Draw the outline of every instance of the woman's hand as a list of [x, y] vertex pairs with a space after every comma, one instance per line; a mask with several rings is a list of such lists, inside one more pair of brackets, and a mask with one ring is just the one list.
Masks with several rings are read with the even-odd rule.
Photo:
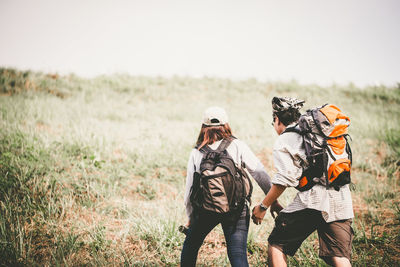
[[276, 217], [283, 208], [279, 203], [277, 199], [276, 201], [272, 203], [270, 208], [270, 212], [273, 218], [277, 218]]
[[253, 213], [251, 219], [252, 217], [253, 223], [255, 223], [257, 225], [261, 224], [262, 221], [266, 213], [266, 210], [262, 210], [260, 207], [260, 205], [258, 205], [253, 208], [252, 213]]

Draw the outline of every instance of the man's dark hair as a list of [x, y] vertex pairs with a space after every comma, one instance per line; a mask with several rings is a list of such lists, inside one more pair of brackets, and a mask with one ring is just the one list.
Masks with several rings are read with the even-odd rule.
[[274, 119], [276, 117], [278, 117], [280, 122], [287, 126], [294, 122], [297, 122], [301, 115], [298, 109], [289, 109], [287, 110], [278, 112], [274, 112], [273, 115]]

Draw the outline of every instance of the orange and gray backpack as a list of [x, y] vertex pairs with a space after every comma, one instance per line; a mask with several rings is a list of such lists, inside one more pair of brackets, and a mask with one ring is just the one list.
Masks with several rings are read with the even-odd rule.
[[232, 138], [227, 139], [223, 139], [218, 148], [214, 150], [207, 146], [202, 147], [200, 150], [204, 155], [200, 164], [200, 170], [194, 172], [193, 183], [190, 194], [190, 200], [195, 211], [204, 211], [210, 214], [223, 215], [229, 221], [234, 221], [238, 219], [244, 207], [246, 200], [250, 202], [252, 191], [252, 184], [248, 173], [244, 166], [238, 166], [227, 152], [226, 148], [230, 145]]
[[348, 135], [348, 128], [350, 124], [350, 119], [336, 106], [327, 104], [320, 107], [308, 110], [301, 116], [297, 125], [286, 129], [285, 132], [296, 132], [302, 136], [308, 165], [304, 170], [302, 175], [296, 188], [300, 191], [304, 191], [309, 189], [318, 183], [324, 185], [327, 189], [332, 188], [338, 190], [343, 185], [351, 183], [350, 173], [352, 162], [352, 153], [347, 139]]

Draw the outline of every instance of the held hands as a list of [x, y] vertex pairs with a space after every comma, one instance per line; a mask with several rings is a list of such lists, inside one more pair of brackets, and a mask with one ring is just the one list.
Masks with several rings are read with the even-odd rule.
[[262, 221], [266, 213], [266, 210], [261, 209], [259, 204], [253, 208], [252, 213], [253, 213], [251, 219], [252, 217], [253, 223], [255, 223], [257, 225], [261, 224]]
[[[253, 213], [251, 219], [252, 217], [253, 222], [257, 225], [261, 224], [262, 221], [265, 216], [266, 212], [266, 210], [261, 209], [259, 204], [253, 208], [252, 213]], [[283, 208], [279, 203], [280, 202], [276, 201], [272, 203], [270, 209], [270, 213], [274, 219]]]

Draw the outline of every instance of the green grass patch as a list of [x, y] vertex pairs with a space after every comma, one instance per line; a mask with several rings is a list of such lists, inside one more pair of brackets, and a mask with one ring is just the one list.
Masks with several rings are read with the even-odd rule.
[[[294, 81], [286, 83], [276, 82], [263, 83], [253, 79], [238, 81], [214, 78], [174, 77], [170, 78], [121, 75], [101, 76], [91, 79], [83, 79], [74, 75], [65, 76], [4, 68], [0, 69], [0, 266], [108, 266], [113, 265], [136, 266], [178, 266], [184, 236], [176, 230], [179, 225], [186, 223], [183, 201], [187, 160], [199, 132], [203, 111], [207, 106], [218, 105], [227, 109], [234, 135], [246, 142], [262, 160], [268, 172], [273, 175], [271, 151], [276, 135], [271, 126], [271, 97], [276, 96], [292, 96], [307, 100], [304, 110], [327, 103], [338, 105], [351, 119], [350, 131], [353, 154], [353, 181], [356, 186], [353, 196], [356, 216], [353, 223], [356, 234], [353, 245], [353, 266], [399, 266], [400, 218], [399, 198], [400, 118], [400, 88], [378, 87], [358, 88], [353, 85], [323, 87], [315, 85], [302, 85]], [[268, 215], [261, 226], [251, 225], [248, 239], [249, 261], [252, 266], [265, 266], [267, 260], [267, 238], [273, 226], [273, 219]], [[210, 266], [229, 266], [222, 231], [217, 227], [205, 242], [198, 259], [199, 265]], [[317, 235], [313, 234], [289, 261], [290, 266], [327, 266], [318, 256]], [[284, 206], [291, 202], [296, 191], [287, 189], [281, 199]], [[264, 193], [255, 185], [253, 203], [260, 201]]]

